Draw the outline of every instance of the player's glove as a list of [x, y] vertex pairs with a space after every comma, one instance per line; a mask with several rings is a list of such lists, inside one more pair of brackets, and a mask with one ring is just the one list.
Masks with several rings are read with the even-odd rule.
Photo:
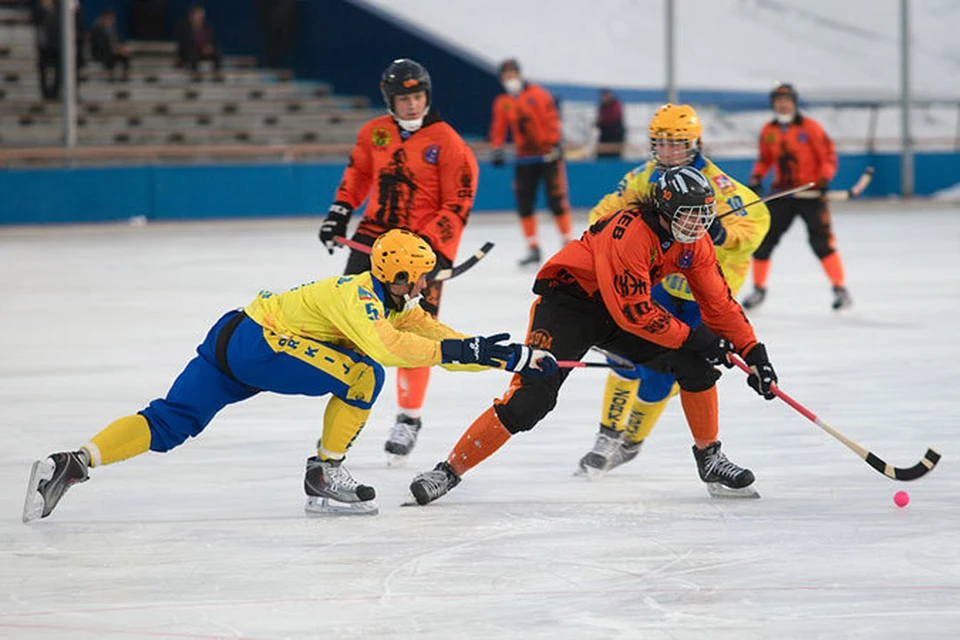
[[509, 345], [513, 349], [514, 354], [504, 367], [506, 370], [518, 373], [522, 376], [534, 378], [544, 378], [557, 374], [559, 369], [556, 359], [550, 352], [518, 344]]
[[683, 346], [694, 351], [700, 355], [712, 365], [722, 364], [728, 368], [734, 366], [727, 355], [736, 351], [732, 342], [717, 335], [705, 325], [701, 325], [691, 331]]
[[723, 245], [727, 238], [727, 231], [720, 219], [715, 218], [707, 230], [714, 245], [719, 246]]
[[762, 196], [762, 190], [763, 192], [762, 183], [762, 178], [754, 176], [749, 179], [748, 188], [755, 192], [758, 196]]
[[505, 164], [504, 150], [501, 148], [494, 148], [491, 152], [491, 156], [490, 158], [491, 164], [495, 167], [503, 167]]
[[442, 363], [476, 364], [513, 371], [525, 376], [544, 377], [558, 372], [557, 362], [549, 352], [532, 349], [523, 345], [513, 343], [507, 344], [498, 344], [509, 339], [510, 333], [502, 333], [487, 337], [478, 336], [462, 339], [448, 339], [441, 342]]
[[768, 357], [765, 347], [762, 343], [757, 343], [743, 359], [753, 371], [747, 378], [747, 384], [766, 399], [770, 400], [776, 397], [772, 390], [772, 386], [778, 382], [778, 378]]
[[334, 249], [341, 246], [335, 240], [336, 237], [343, 237], [346, 235], [348, 222], [353, 209], [349, 204], [341, 201], [335, 201], [330, 207], [326, 218], [319, 231], [319, 238], [332, 256]]

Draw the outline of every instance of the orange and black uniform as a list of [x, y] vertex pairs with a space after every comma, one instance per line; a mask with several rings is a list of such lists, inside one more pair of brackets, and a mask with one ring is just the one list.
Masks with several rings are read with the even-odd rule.
[[518, 213], [522, 219], [531, 218], [534, 213], [534, 206], [538, 185], [542, 179], [546, 186], [548, 206], [555, 216], [569, 216], [566, 171], [561, 152], [561, 120], [554, 99], [545, 88], [526, 82], [517, 97], [505, 93], [498, 95], [493, 104], [493, 117], [490, 132], [491, 145], [495, 149], [503, 149], [508, 133], [512, 134], [516, 156], [514, 188]]
[[[473, 204], [478, 178], [478, 168], [475, 156], [460, 136], [434, 112], [429, 112], [419, 130], [411, 133], [402, 130], [389, 114], [367, 122], [360, 130], [335, 198], [353, 210], [368, 200], [363, 217], [352, 240], [371, 246], [379, 235], [393, 228], [407, 229], [426, 238], [438, 256], [438, 267], [449, 267], [455, 259], [463, 231]], [[423, 295], [422, 307], [433, 315], [437, 315], [442, 283], [431, 281]], [[352, 250], [344, 274], [356, 274], [370, 269], [369, 255]]]
[[[720, 373], [690, 346], [691, 328], [651, 299], [650, 289], [668, 273], [684, 274], [701, 310], [704, 325], [731, 341], [740, 353], [745, 355], [758, 343], [754, 332], [722, 275], [710, 237], [706, 235], [693, 243], [676, 243], [662, 227], [656, 213], [627, 208], [597, 221], [580, 239], [567, 244], [540, 269], [532, 291], [539, 295], [532, 308], [526, 344], [551, 351], [558, 360], [580, 360], [592, 346], [598, 346], [640, 364], [675, 376], [683, 394], [711, 391]], [[570, 370], [563, 369], [559, 375], [539, 380], [514, 378], [509, 391], [495, 405], [496, 416], [510, 434], [531, 429], [555, 406], [558, 391]]]
[[[817, 182], [817, 188], [824, 192], [836, 173], [838, 164], [834, 144], [818, 122], [797, 112], [796, 116], [786, 125], [773, 120], [767, 123], [761, 131], [759, 141], [759, 156], [753, 168], [751, 185], [759, 185], [772, 167], [774, 170], [773, 190], [789, 189], [809, 182]], [[756, 260], [767, 261], [784, 233], [789, 229], [795, 217], [800, 216], [806, 224], [809, 244], [819, 259], [823, 260], [835, 252], [830, 215], [827, 202], [822, 198], [786, 197], [770, 202], [771, 226], [767, 235], [754, 254]], [[755, 284], [765, 287], [766, 273], [761, 274], [763, 282], [758, 282], [755, 268]]]

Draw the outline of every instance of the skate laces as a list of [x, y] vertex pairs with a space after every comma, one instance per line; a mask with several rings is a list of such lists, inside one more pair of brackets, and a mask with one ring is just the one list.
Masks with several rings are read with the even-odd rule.
[[407, 423], [399, 418], [391, 429], [388, 438], [389, 441], [408, 446], [416, 442], [417, 432], [415, 423]]
[[337, 465], [324, 465], [324, 479], [330, 491], [338, 492], [341, 491], [354, 491], [360, 484], [341, 463]]
[[620, 447], [622, 443], [622, 439], [619, 433], [615, 436], [608, 435], [607, 433], [601, 431], [598, 435], [595, 443], [592, 452], [604, 458], [610, 458]]
[[714, 473], [720, 476], [728, 478], [733, 478], [743, 470], [743, 469], [728, 459], [722, 451], [707, 455], [706, 471], [709, 473]]
[[422, 473], [418, 479], [421, 485], [431, 497], [436, 497], [443, 494], [452, 484], [450, 474], [443, 468], [438, 467], [432, 470]]

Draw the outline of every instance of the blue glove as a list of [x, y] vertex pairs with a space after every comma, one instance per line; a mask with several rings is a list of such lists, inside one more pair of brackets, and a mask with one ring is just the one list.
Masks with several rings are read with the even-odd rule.
[[523, 376], [544, 377], [557, 373], [559, 368], [553, 356], [548, 352], [535, 349], [517, 343], [498, 344], [509, 339], [510, 333], [502, 333], [487, 337], [476, 336], [460, 340], [456, 339], [449, 339], [441, 341], [442, 363], [476, 364], [516, 372]]
[[708, 228], [708, 232], [714, 245], [719, 246], [723, 245], [727, 238], [727, 230], [723, 225], [721, 220], [716, 217]]

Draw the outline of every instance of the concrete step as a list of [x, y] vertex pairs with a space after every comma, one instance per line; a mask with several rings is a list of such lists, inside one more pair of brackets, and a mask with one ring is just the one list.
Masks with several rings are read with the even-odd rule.
[[[210, 145], [320, 143], [349, 144], [353, 142], [352, 133], [345, 129], [321, 129], [306, 131], [282, 130], [238, 130], [202, 128], [176, 131], [166, 130], [132, 129], [125, 132], [92, 129], [78, 130], [78, 144], [82, 146], [137, 145]], [[61, 133], [54, 129], [41, 129], [26, 128], [0, 131], [0, 147], [15, 147], [55, 146], [61, 143]]]
[[[325, 114], [285, 114], [279, 115], [241, 114], [159, 115], [94, 115], [78, 114], [78, 128], [92, 128], [116, 130], [140, 129], [185, 129], [207, 127], [217, 129], [251, 130], [258, 129], [316, 129], [326, 127], [343, 127], [349, 129], [354, 135], [361, 125], [369, 119], [370, 113], [333, 111]], [[26, 128], [61, 128], [62, 122], [60, 115], [14, 115], [0, 114], [0, 128], [5, 130], [19, 127]]]

